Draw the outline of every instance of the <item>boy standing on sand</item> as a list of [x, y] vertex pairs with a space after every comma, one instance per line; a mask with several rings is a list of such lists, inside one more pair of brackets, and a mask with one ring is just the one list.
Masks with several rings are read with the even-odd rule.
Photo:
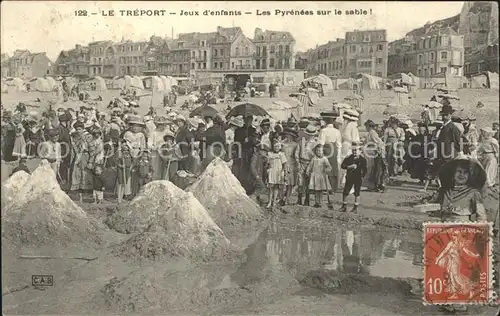
[[352, 188], [354, 187], [354, 206], [352, 210], [353, 213], [357, 213], [357, 209], [359, 205], [359, 199], [362, 182], [362, 180], [366, 174], [367, 170], [367, 162], [365, 158], [360, 155], [361, 151], [361, 147], [359, 143], [353, 142], [351, 145], [352, 154], [346, 157], [341, 164], [341, 168], [347, 170], [346, 175], [346, 180], [343, 192], [341, 212], [347, 212], [347, 204], [346, 200]]

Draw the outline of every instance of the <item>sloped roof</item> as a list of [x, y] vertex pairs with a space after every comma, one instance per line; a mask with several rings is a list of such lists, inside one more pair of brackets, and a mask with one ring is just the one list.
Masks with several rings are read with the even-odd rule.
[[[421, 37], [429, 35], [428, 33], [434, 32], [440, 29], [444, 30], [450, 28], [456, 32], [458, 30], [460, 21], [460, 14], [444, 19], [436, 21], [432, 23], [427, 24], [422, 27], [412, 30], [405, 35], [408, 36]], [[452, 34], [455, 35], [457, 34]]]
[[[178, 43], [180, 42], [184, 42], [184, 48], [196, 48], [201, 46], [200, 43], [202, 41], [210, 42], [214, 40], [216, 38], [217, 34], [216, 32], [206, 33], [202, 33], [194, 32], [192, 33], [188, 33], [180, 34], [178, 35], [178, 39], [175, 41]], [[175, 43], [173, 49], [177, 49], [178, 47]]]
[[227, 41], [232, 41], [235, 39], [236, 35], [243, 31], [242, 30], [240, 27], [229, 27], [231, 28], [218, 27], [217, 34], [223, 37]]
[[[272, 35], [278, 36], [280, 39], [284, 36], [286, 36], [286, 38], [290, 40], [295, 41], [294, 37], [293, 36], [290, 32], [286, 31], [280, 31], [264, 30], [266, 31], [259, 32], [259, 35], [257, 36], [263, 36], [267, 39], [268, 38]], [[260, 41], [260, 39], [254, 37], [253, 41]]]

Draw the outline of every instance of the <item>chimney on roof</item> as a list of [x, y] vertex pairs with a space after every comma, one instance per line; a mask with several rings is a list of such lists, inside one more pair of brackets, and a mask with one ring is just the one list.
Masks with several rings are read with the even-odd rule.
[[256, 28], [254, 32], [254, 37], [256, 37], [262, 33], [262, 29], [260, 28]]

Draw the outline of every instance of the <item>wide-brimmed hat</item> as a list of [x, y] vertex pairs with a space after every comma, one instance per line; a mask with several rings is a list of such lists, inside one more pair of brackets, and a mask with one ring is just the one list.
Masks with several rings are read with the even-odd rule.
[[153, 120], [152, 116], [148, 115], [144, 116], [144, 120], [143, 118], [144, 122], [154, 121]]
[[440, 113], [438, 114], [443, 115], [453, 114], [455, 111], [451, 105], [445, 104], [441, 109]]
[[293, 137], [297, 137], [298, 135], [297, 131], [292, 128], [288, 127], [285, 127], [281, 133], [280, 134], [280, 135], [285, 136], [285, 135], [289, 135]]
[[270, 120], [269, 118], [265, 118], [260, 122], [260, 126], [270, 126], [271, 124]]
[[176, 138], [175, 137], [175, 136], [173, 132], [169, 129], [168, 128], [165, 132], [165, 133], [163, 137], [164, 141], [166, 137]]
[[439, 172], [439, 178], [441, 182], [443, 189], [447, 190], [452, 188], [454, 183], [454, 177], [455, 171], [458, 166], [463, 166], [469, 170], [469, 178], [468, 185], [476, 189], [481, 190], [484, 186], [486, 182], [487, 178], [486, 173], [480, 162], [474, 159], [470, 159], [465, 157], [459, 157], [448, 162], [444, 164], [441, 168]]
[[406, 120], [402, 123], [405, 124], [408, 128], [412, 128], [414, 125], [412, 121], [410, 120]]
[[72, 120], [72, 115], [67, 112], [65, 112], [60, 115], [59, 116], [59, 121], [62, 122], [67, 122]]
[[231, 117], [228, 123], [229, 125], [233, 125], [237, 127], [243, 127], [244, 125], [244, 120], [242, 116], [233, 116], [235, 117]]
[[30, 111], [28, 114], [27, 121], [33, 121], [38, 122], [40, 119], [40, 114], [36, 111]]
[[300, 128], [305, 128], [310, 125], [310, 120], [306, 118], [301, 118], [298, 124]]
[[305, 134], [312, 136], [316, 136], [318, 134], [318, 130], [316, 126], [311, 124], [309, 124], [306, 128], [304, 132], [305, 132]]
[[339, 116], [338, 113], [332, 112], [321, 112], [320, 114], [321, 118], [329, 118], [334, 119]]
[[130, 115], [128, 118], [128, 119], [127, 123], [131, 125], [138, 125], [145, 126], [145, 124], [143, 120], [142, 120], [140, 116], [134, 115]]
[[466, 119], [466, 120], [471, 121], [476, 121], [476, 117], [472, 114], [469, 114]]
[[47, 135], [50, 137], [54, 137], [59, 135], [59, 129], [52, 128], [54, 129], [51, 129], [47, 131]]
[[164, 116], [158, 116], [154, 119], [154, 123], [157, 125], [164, 125], [168, 124], [167, 118]]
[[343, 118], [350, 120], [355, 121], [359, 120], [359, 112], [353, 109], [345, 109], [343, 113]]
[[187, 122], [185, 117], [183, 115], [179, 114], [180, 115], [176, 115], [174, 121], [182, 121]]
[[199, 124], [199, 119], [197, 118], [188, 118], [188, 120], [187, 120], [190, 125], [191, 126], [195, 128], [197, 128]]
[[490, 127], [484, 127], [480, 129], [480, 131], [490, 135], [492, 135], [496, 133], [497, 132]]
[[370, 127], [375, 127], [376, 125], [376, 123], [370, 119], [368, 119], [364, 124], [365, 126]]

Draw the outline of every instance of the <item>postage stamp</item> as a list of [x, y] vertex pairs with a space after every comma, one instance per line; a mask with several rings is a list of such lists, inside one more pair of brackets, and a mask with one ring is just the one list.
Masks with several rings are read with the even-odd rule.
[[495, 298], [493, 274], [492, 235], [492, 225], [488, 223], [476, 223], [446, 222], [444, 223], [424, 223], [424, 304], [438, 305], [443, 304], [487, 304], [492, 302]]

